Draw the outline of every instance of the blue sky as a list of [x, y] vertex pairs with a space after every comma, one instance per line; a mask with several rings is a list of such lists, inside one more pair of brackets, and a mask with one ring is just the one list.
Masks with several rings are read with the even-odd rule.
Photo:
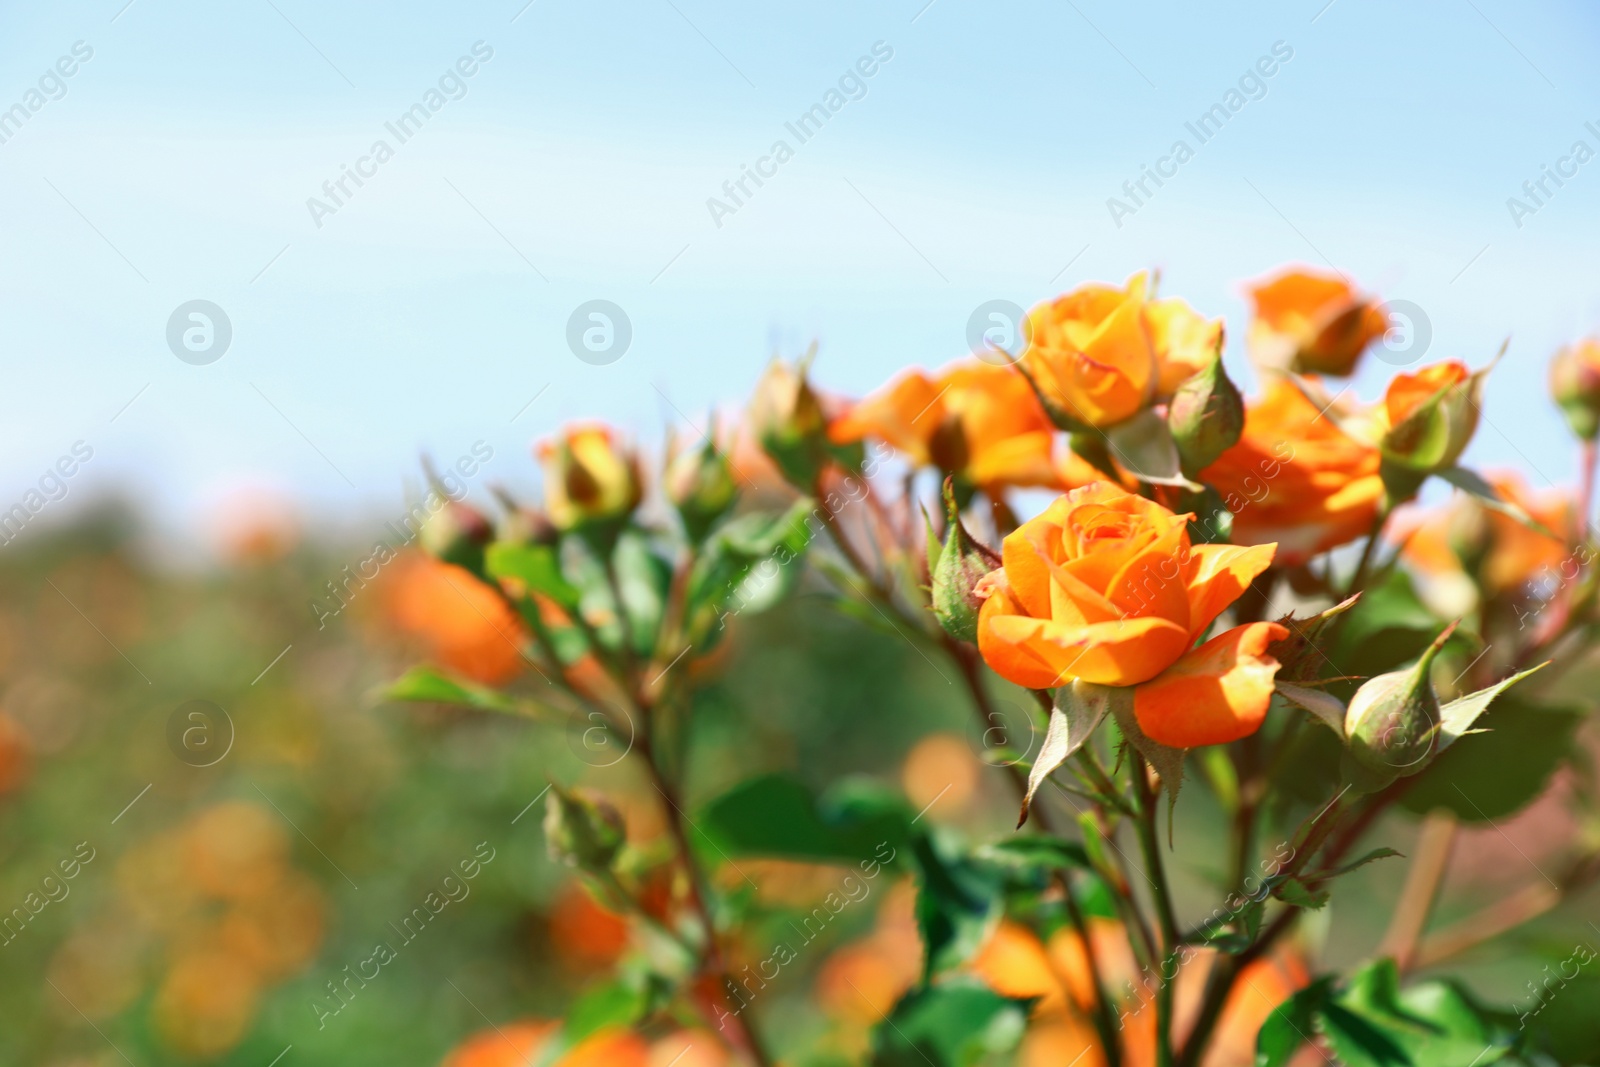
[[[818, 380], [841, 391], [866, 392], [909, 363], [935, 366], [964, 353], [970, 312], [993, 298], [1028, 305], [1079, 283], [1159, 267], [1164, 289], [1229, 322], [1229, 363], [1245, 381], [1243, 282], [1288, 261], [1335, 264], [1367, 289], [1422, 307], [1432, 327], [1428, 358], [1486, 360], [1509, 335], [1472, 461], [1530, 468], [1534, 484], [1571, 477], [1571, 445], [1544, 393], [1544, 362], [1561, 342], [1600, 328], [1600, 285], [1592, 271], [1600, 213], [1600, 161], [1590, 161], [1517, 226], [1505, 202], [1582, 139], [1600, 150], [1595, 9], [1575, 2], [1322, 0], [1208, 5], [935, 1], [747, 5], [685, 0], [347, 4], [101, 0], [7, 7], [0, 42], [0, 111], [21, 102], [79, 41], [94, 52], [0, 147], [0, 194], [9, 208], [0, 255], [0, 345], [9, 397], [0, 433], [0, 511], [81, 438], [95, 449], [55, 513], [120, 485], [181, 530], [237, 485], [276, 486], [311, 514], [349, 519], [394, 509], [423, 449], [448, 462], [482, 438], [497, 450], [483, 478], [531, 485], [528, 444], [571, 418], [596, 415], [632, 426], [645, 441], [745, 396], [769, 355], [819, 342]], [[233, 325], [228, 352], [205, 366], [176, 359], [165, 338], [169, 315], [194, 298], [219, 304]], [[623, 358], [597, 366], [574, 357], [565, 338], [573, 309], [596, 298], [624, 308], [634, 336]], [[1214, 137], [1201, 146], [1185, 130], [1276, 45], [1293, 53]], [[892, 52], [818, 133], [801, 145], [786, 129], [877, 45]], [[481, 43], [493, 52], [405, 144], [384, 129]], [[1184, 137], [1197, 151], [1136, 213], [1114, 222], [1106, 202]], [[315, 220], [306, 202], [384, 138], [394, 151], [333, 213]], [[714, 219], [706, 204], [784, 138], [794, 152], [734, 213]], [[1357, 390], [1375, 397], [1390, 368], [1371, 360]]]

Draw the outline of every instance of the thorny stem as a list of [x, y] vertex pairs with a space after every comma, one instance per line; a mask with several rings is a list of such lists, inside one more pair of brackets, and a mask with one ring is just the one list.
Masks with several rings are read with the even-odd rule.
[[707, 902], [706, 878], [694, 856], [687, 832], [687, 819], [674, 786], [661, 771], [647, 740], [642, 740], [638, 748], [654, 788], [661, 794], [667, 814], [667, 824], [686, 874], [688, 903], [705, 933], [704, 964], [716, 983], [718, 999], [730, 1010], [726, 1016], [735, 1020], [741, 1044], [760, 1067], [770, 1067], [773, 1063], [764, 1049], [750, 1020], [744, 1016], [742, 1008], [735, 1008], [727, 992], [731, 981], [718, 938], [718, 933]]
[[[1221, 957], [1209, 975], [1198, 1014], [1177, 1062], [1177, 1067], [1196, 1067], [1201, 1061], [1215, 1026], [1240, 974], [1269, 951], [1297, 920], [1301, 909], [1291, 907], [1285, 909], [1263, 929], [1256, 941], [1235, 955]], [[1403, 780], [1369, 798], [1365, 806], [1338, 836], [1331, 838], [1323, 863], [1324, 871], [1336, 864], [1387, 807], [1401, 796], [1407, 783]], [[1324, 826], [1319, 833], [1317, 826], [1310, 827], [1305, 843], [1291, 860], [1285, 872], [1292, 875], [1303, 869], [1313, 856], [1317, 845], [1328, 839], [1348, 807], [1340, 808], [1338, 802], [1341, 796], [1328, 804], [1313, 821]]]

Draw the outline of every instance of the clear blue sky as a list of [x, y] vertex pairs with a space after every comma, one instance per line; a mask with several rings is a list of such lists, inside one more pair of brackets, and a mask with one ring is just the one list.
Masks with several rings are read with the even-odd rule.
[[[0, 42], [0, 109], [42, 101], [0, 145], [0, 193], [8, 209], [0, 253], [0, 351], [7, 389], [0, 441], [0, 511], [81, 438], [95, 449], [57, 512], [110, 486], [128, 485], [171, 523], [186, 523], [238, 482], [277, 484], [316, 514], [354, 516], [394, 507], [422, 449], [448, 461], [482, 437], [498, 450], [484, 477], [530, 483], [529, 442], [575, 416], [618, 419], [656, 443], [665, 425], [744, 398], [769, 353], [821, 342], [820, 381], [865, 392], [906, 364], [936, 365], [964, 353], [967, 316], [991, 298], [1028, 305], [1080, 282], [1160, 267], [1164, 289], [1229, 322], [1231, 364], [1243, 371], [1244, 281], [1286, 261], [1333, 262], [1368, 289], [1424, 307], [1434, 332], [1429, 357], [1484, 361], [1511, 336], [1472, 459], [1570, 476], [1570, 446], [1544, 394], [1544, 361], [1560, 342], [1600, 327], [1600, 161], [1590, 161], [1517, 227], [1505, 202], [1582, 139], [1600, 150], [1594, 6], [1478, 0], [1192, 4], [935, 0], [777, 5], [682, 0], [315, 4], [300, 0], [102, 0], [6, 6]], [[602, 367], [577, 360], [565, 342], [572, 309], [598, 297], [626, 309], [634, 336], [623, 358]], [[220, 304], [233, 324], [229, 351], [209, 366], [180, 362], [165, 340], [169, 315], [192, 298]], [[1203, 146], [1184, 127], [1218, 101], [1279, 42], [1294, 53]], [[1182, 137], [1196, 154], [1119, 228], [1105, 202]], [[854, 96], [805, 144], [786, 129], [880, 43], [893, 56], [845, 87]], [[385, 129], [481, 43], [493, 56], [447, 82], [442, 107], [404, 144]], [[706, 202], [784, 139], [794, 151], [734, 212], [714, 220]], [[306, 202], [383, 138], [394, 154], [317, 221]], [[67, 77], [48, 76], [79, 41], [94, 52]], [[1388, 368], [1374, 363], [1358, 387], [1374, 397]]]

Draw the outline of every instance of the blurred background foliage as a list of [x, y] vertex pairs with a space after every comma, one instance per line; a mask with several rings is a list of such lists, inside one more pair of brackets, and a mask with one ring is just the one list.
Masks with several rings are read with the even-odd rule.
[[[393, 561], [320, 625], [310, 605], [368, 547], [358, 540], [302, 532], [268, 511], [235, 526], [214, 561], [155, 564], [133, 509], [107, 503], [68, 525], [22, 538], [0, 552], [0, 906], [13, 920], [0, 937], [0, 1062], [51, 1065], [194, 1063], [240, 1065], [438, 1063], [470, 1035], [494, 1025], [560, 1018], [613, 970], [635, 936], [546, 857], [538, 798], [550, 781], [599, 787], [622, 807], [635, 845], [664, 833], [657, 801], [630, 764], [574, 732], [456, 708], [379, 702], [372, 694], [420, 658], [488, 676], [509, 669], [495, 635], [446, 567], [412, 552]], [[976, 729], [955, 679], [904, 638], [840, 615], [818, 588], [808, 583], [772, 612], [742, 620], [699, 695], [688, 773], [688, 806], [702, 813], [722, 793], [767, 771], [788, 773], [818, 792], [858, 776], [899, 791], [941, 833], [972, 841], [1003, 836], [1015, 820], [1014, 798], [993, 762], [998, 740]], [[889, 871], [798, 954], [753, 1006], [794, 1063], [861, 1062], [869, 1030], [914, 980], [921, 965], [907, 876]], [[1583, 760], [1546, 760], [1556, 788], [1529, 808], [1516, 804], [1464, 829], [1440, 921], [1456, 919], [1505, 894], [1577, 832], [1563, 798], [1586, 785]], [[843, 868], [789, 861], [721, 858], [707, 848], [719, 890], [748, 910], [735, 965], [759, 960], [842, 879]], [[1474, 993], [1499, 1006], [1532, 1005], [1531, 988], [1580, 945], [1600, 945], [1593, 894], [1452, 965]], [[1378, 862], [1349, 875], [1335, 904], [1306, 923], [1327, 964], [1344, 968], [1372, 954], [1405, 868]], [[1215, 800], [1197, 786], [1178, 805], [1172, 872], [1179, 900], [1214, 899], [1223, 877]], [[1537, 1016], [1553, 1047], [1571, 1057], [1600, 1046], [1599, 977], [1586, 971]], [[190, 700], [212, 701], [232, 720], [232, 744], [212, 766], [192, 766], [169, 741], [174, 711]], [[1318, 797], [1319, 753], [1307, 750], [1282, 772], [1285, 787]], [[1405, 852], [1413, 842], [1414, 819], [1393, 816], [1377, 838]], [[1016, 692], [1000, 702], [1022, 748], [1032, 712]], [[1461, 745], [1461, 757], [1488, 761], [1475, 775], [1493, 784], [1513, 759]], [[382, 941], [395, 953], [369, 982], [348, 976]], [[684, 1044], [662, 1033], [650, 1058], [664, 1067]], [[433, 895], [446, 900], [425, 925], [400, 926]], [[1595, 673], [1572, 670], [1564, 687], [1581, 696]], [[1035, 1040], [1021, 1058], [1039, 1063], [1048, 1050]], [[467, 880], [460, 864], [493, 855]]]

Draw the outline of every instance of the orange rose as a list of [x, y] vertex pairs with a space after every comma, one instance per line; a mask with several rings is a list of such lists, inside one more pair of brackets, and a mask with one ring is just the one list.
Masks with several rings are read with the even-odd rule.
[[1205, 320], [1180, 300], [1149, 301], [1146, 274], [1132, 276], [1124, 289], [1093, 283], [1033, 309], [1028, 316], [1028, 343], [1020, 362], [1049, 407], [1072, 423], [1103, 428], [1124, 421], [1169, 393], [1217, 355], [1222, 341], [1222, 323]]
[[470, 678], [494, 686], [508, 681], [528, 666], [522, 650], [528, 641], [527, 627], [503, 599], [466, 569], [409, 552], [396, 566], [398, 577], [390, 588], [387, 605], [389, 618], [398, 629], [421, 640], [430, 659]]
[[1232, 540], [1239, 544], [1278, 543], [1278, 562], [1292, 566], [1326, 550], [1359, 538], [1372, 528], [1383, 494], [1378, 447], [1345, 433], [1329, 413], [1323, 413], [1289, 381], [1275, 377], [1260, 400], [1248, 406], [1241, 440], [1201, 473], [1201, 480], [1218, 490], [1233, 517]]
[[1388, 331], [1388, 318], [1378, 301], [1358, 295], [1342, 276], [1292, 268], [1249, 290], [1255, 304], [1255, 318], [1248, 338], [1254, 357], [1264, 366], [1343, 376], [1351, 374], [1365, 349]]
[[1541, 571], [1559, 566], [1570, 554], [1569, 546], [1559, 535], [1572, 528], [1574, 509], [1569, 495], [1557, 489], [1534, 493], [1517, 472], [1488, 472], [1486, 479], [1500, 495], [1559, 536], [1550, 538], [1505, 514], [1491, 511], [1471, 497], [1459, 496], [1446, 506], [1421, 515], [1414, 514], [1397, 519], [1392, 538], [1402, 544], [1406, 560], [1426, 577], [1451, 580], [1470, 570], [1478, 574], [1490, 595], [1502, 594], [1536, 578]]
[[1265, 654], [1268, 643], [1288, 635], [1284, 626], [1261, 622], [1236, 627], [1193, 649], [1214, 621], [1272, 561], [1276, 546], [1190, 545], [1188, 518], [1105, 482], [1069, 492], [1002, 541], [1003, 566], [979, 585], [987, 595], [980, 612], [977, 643], [986, 662], [1003, 677], [1027, 688], [1053, 688], [1072, 680], [1134, 689], [1133, 709], [1141, 729], [1154, 741], [1178, 748], [1226, 742], [1253, 733], [1267, 712], [1278, 662]]
[[829, 426], [829, 436], [836, 444], [854, 443], [868, 436], [881, 439], [908, 457], [916, 466], [933, 466], [979, 487], [1058, 487], [1060, 476], [1052, 459], [1055, 430], [1025, 378], [1013, 368], [971, 359], [951, 365], [932, 378], [918, 369], [909, 372], [883, 390], [864, 399]]

